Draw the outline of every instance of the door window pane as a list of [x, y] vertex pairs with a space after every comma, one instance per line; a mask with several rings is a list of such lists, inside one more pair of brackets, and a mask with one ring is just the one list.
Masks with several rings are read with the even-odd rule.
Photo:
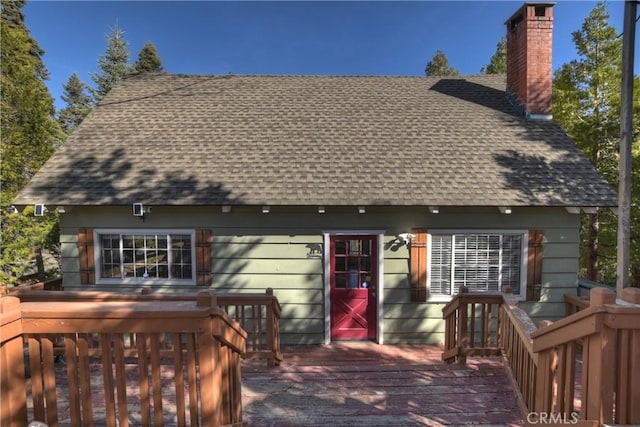
[[369, 240], [363, 240], [362, 243], [362, 247], [361, 251], [362, 255], [371, 255], [371, 241]]
[[358, 255], [361, 253], [360, 244], [360, 240], [350, 240], [349, 243], [349, 254], [352, 255]]
[[372, 238], [354, 238], [346, 237], [343, 239], [335, 238], [333, 241], [333, 265], [334, 285], [337, 289], [341, 287], [352, 289], [368, 287], [371, 283], [372, 269], [374, 268], [371, 256], [374, 249]]

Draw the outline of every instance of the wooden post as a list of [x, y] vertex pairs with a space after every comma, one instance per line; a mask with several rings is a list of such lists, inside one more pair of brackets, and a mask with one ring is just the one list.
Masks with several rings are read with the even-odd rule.
[[[630, 329], [619, 330], [618, 339], [618, 357], [616, 393], [616, 423], [625, 424], [640, 425], [640, 405], [636, 404], [640, 401], [640, 365], [636, 365], [640, 351], [640, 329]], [[640, 305], [640, 288], [627, 287], [622, 290], [621, 299], [629, 303]]]
[[[275, 322], [274, 315], [274, 298], [272, 298], [266, 306], [266, 310], [267, 348], [271, 352], [271, 356], [268, 360], [268, 366], [271, 367], [275, 366], [277, 356], [275, 346], [275, 329], [274, 322]], [[266, 288], [266, 294], [273, 297], [273, 288]]]
[[616, 298], [616, 293], [608, 289], [604, 288], [593, 288], [590, 293], [590, 306], [594, 306], [606, 304], [615, 304]]
[[466, 353], [468, 341], [468, 308], [463, 295], [469, 292], [467, 287], [463, 286], [459, 290], [460, 306], [458, 316], [458, 324], [459, 340], [457, 344], [458, 360], [459, 364], [466, 364]]
[[[616, 331], [605, 324], [603, 313], [597, 313], [595, 320], [600, 327], [598, 332], [585, 338], [583, 346], [583, 369], [582, 382], [583, 386], [582, 409], [582, 418], [589, 420], [598, 420], [601, 424], [613, 422], [613, 402], [615, 370]], [[615, 293], [607, 289], [598, 288], [591, 290], [591, 306], [595, 306], [615, 302]]]
[[[221, 356], [221, 343], [214, 337], [214, 333], [220, 329], [220, 318], [214, 315], [204, 321], [203, 330], [198, 339], [198, 349], [200, 373], [202, 412], [202, 426], [218, 426], [223, 425], [222, 408], [222, 397], [221, 393], [222, 385]], [[200, 307], [200, 298], [198, 298], [198, 304]], [[212, 303], [214, 298], [209, 299]]]
[[551, 407], [553, 391], [553, 378], [554, 350], [550, 349], [542, 352], [538, 353], [538, 359], [535, 383], [535, 390], [534, 411], [541, 413], [551, 413], [552, 407]]
[[628, 288], [623, 289], [621, 297], [624, 301], [635, 304], [639, 304], [640, 306], [640, 288], [630, 287], [626, 287]]
[[202, 291], [197, 294], [196, 299], [196, 305], [199, 307], [210, 307], [214, 308], [218, 306], [217, 301], [217, 297], [214, 291]]
[[0, 397], [0, 425], [10, 427], [18, 427], [26, 425], [28, 420], [27, 415], [26, 396], [25, 371], [23, 341], [22, 318], [19, 299], [15, 297], [0, 297]]
[[[628, 372], [621, 372], [618, 374], [627, 376], [627, 379], [629, 387], [627, 391], [627, 402], [629, 402], [626, 420], [619, 420], [619, 422], [625, 422], [631, 424], [640, 425], [640, 401], [640, 366], [638, 366], [638, 354], [640, 354], [640, 329], [629, 331], [629, 351], [627, 356], [628, 362], [631, 367]], [[635, 364], [631, 361], [635, 359]], [[633, 288], [625, 288], [629, 290]]]

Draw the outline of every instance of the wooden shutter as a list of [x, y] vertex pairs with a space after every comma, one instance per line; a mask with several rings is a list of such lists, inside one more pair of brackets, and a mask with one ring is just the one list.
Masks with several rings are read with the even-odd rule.
[[539, 301], [542, 281], [543, 239], [544, 241], [544, 235], [542, 230], [530, 230], [529, 233], [528, 245], [527, 276], [527, 301]]
[[411, 230], [415, 237], [410, 244], [410, 266], [411, 302], [425, 302], [427, 299], [427, 234], [426, 230], [417, 230]]
[[212, 235], [211, 230], [196, 230], [196, 263], [197, 285], [208, 286], [211, 284], [212, 271]]
[[93, 235], [94, 237], [93, 229], [87, 228], [79, 229], [78, 238], [78, 245], [80, 268], [80, 276], [81, 284], [86, 285], [90, 285], [95, 284], [95, 263], [94, 246]]

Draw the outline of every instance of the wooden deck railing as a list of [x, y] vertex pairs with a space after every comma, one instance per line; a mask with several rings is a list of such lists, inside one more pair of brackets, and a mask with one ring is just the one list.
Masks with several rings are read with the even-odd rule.
[[589, 299], [586, 297], [566, 294], [564, 295], [565, 307], [565, 315], [568, 316], [589, 307]]
[[623, 290], [622, 301], [616, 304], [616, 294], [608, 289], [596, 288], [591, 291], [589, 308], [540, 329], [531, 335], [534, 341], [533, 350], [552, 362], [543, 375], [548, 378], [555, 378], [558, 390], [545, 392], [539, 405], [549, 412], [570, 413], [574, 410], [576, 374], [575, 365], [576, 341], [582, 339], [581, 418], [587, 420], [592, 420], [601, 424], [640, 424], [640, 356], [640, 288], [627, 288]]
[[[272, 289], [268, 288], [264, 294], [256, 293], [215, 293], [217, 304], [221, 308], [247, 332], [247, 346], [245, 358], [256, 358], [265, 359], [270, 366], [279, 365], [283, 359], [281, 348], [279, 327], [281, 314], [281, 307]], [[71, 291], [55, 292], [37, 291], [21, 292], [14, 295], [24, 301], [92, 301], [96, 302], [119, 301], [139, 302], [162, 301], [193, 301], [198, 297], [198, 293], [150, 293], [149, 288], [144, 288], [142, 294], [107, 292], [85, 291]], [[170, 342], [161, 341], [165, 348], [170, 349]]]
[[[523, 413], [546, 414], [559, 424], [568, 423], [575, 425], [598, 425], [606, 423], [640, 424], [640, 333], [640, 288], [626, 288], [623, 293], [623, 300], [616, 303], [615, 293], [602, 287], [591, 290], [590, 306], [584, 309], [584, 300], [567, 298], [573, 305], [582, 309], [555, 323], [542, 322], [539, 329], [509, 295], [501, 296], [499, 322], [492, 323], [499, 338], [499, 347], [508, 362], [516, 388], [519, 392]], [[470, 328], [461, 324], [471, 304], [482, 304], [487, 298], [479, 294], [460, 293], [443, 311], [448, 329], [455, 326], [457, 333], [445, 333], [450, 345], [445, 344], [444, 360], [465, 362], [464, 356], [477, 353], [464, 340], [464, 332]], [[483, 316], [466, 316], [469, 325]], [[577, 364], [582, 359], [581, 376]], [[468, 346], [467, 350], [459, 350], [460, 346]]]
[[443, 316], [445, 320], [445, 346], [442, 358], [445, 362], [450, 363], [456, 362], [465, 363], [467, 356], [484, 356], [500, 354], [499, 343], [500, 324], [499, 309], [502, 302], [502, 294], [496, 293], [469, 293], [467, 289], [463, 287], [458, 295], [443, 308]]
[[501, 307], [502, 330], [501, 335], [501, 347], [508, 362], [514, 384], [519, 393], [519, 400], [523, 412], [533, 411], [536, 406], [536, 393], [543, 388], [537, 387], [539, 356], [533, 352], [533, 343], [531, 335], [537, 328], [526, 313], [518, 307], [514, 298], [507, 295]]
[[[0, 298], [2, 318], [0, 325], [0, 370], [1, 374], [0, 424], [4, 426], [25, 426], [31, 419], [45, 422], [50, 427], [61, 425], [75, 426], [101, 424], [109, 426], [148, 425], [209, 426], [242, 425], [240, 358], [246, 350], [246, 332], [218, 307], [215, 295], [200, 294], [197, 300], [175, 302], [155, 301], [98, 301], [22, 302], [13, 296]], [[177, 343], [170, 352], [161, 352], [159, 343], [162, 339]], [[56, 351], [64, 355], [64, 364], [55, 364]], [[134, 346], [125, 346], [125, 334], [132, 338]]]
[[27, 285], [13, 286], [8, 288], [4, 286], [0, 287], [0, 295], [14, 295], [20, 293], [31, 291], [41, 290], [56, 291], [61, 291], [63, 287], [62, 284], [62, 277], [56, 278], [31, 284]]

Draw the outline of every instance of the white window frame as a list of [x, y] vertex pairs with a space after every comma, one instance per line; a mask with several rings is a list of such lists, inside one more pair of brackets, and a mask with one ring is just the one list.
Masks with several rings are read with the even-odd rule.
[[[433, 302], [447, 302], [451, 300], [454, 295], [433, 294], [431, 291], [431, 275], [432, 245], [432, 235], [484, 235], [488, 234], [493, 235], [521, 235], [522, 242], [521, 247], [520, 272], [520, 286], [519, 293], [513, 295], [519, 300], [524, 300], [526, 297], [528, 257], [528, 242], [529, 230], [517, 229], [443, 229], [441, 230], [429, 230], [427, 236], [427, 279], [428, 301]], [[453, 259], [452, 261], [452, 269], [453, 267]], [[451, 285], [453, 290], [453, 283]]]
[[[141, 285], [195, 285], [197, 273], [196, 258], [196, 234], [194, 229], [126, 229], [118, 228], [116, 229], [103, 228], [99, 229], [94, 229], [94, 259], [96, 284], [119, 284], [126, 285], [130, 284]], [[115, 234], [121, 235], [131, 234], [146, 235], [150, 234], [163, 235], [189, 235], [191, 238], [192, 279], [165, 279], [143, 278], [125, 278], [119, 279], [102, 277], [102, 241], [100, 235]], [[120, 240], [120, 249], [122, 252], [122, 237]]]

